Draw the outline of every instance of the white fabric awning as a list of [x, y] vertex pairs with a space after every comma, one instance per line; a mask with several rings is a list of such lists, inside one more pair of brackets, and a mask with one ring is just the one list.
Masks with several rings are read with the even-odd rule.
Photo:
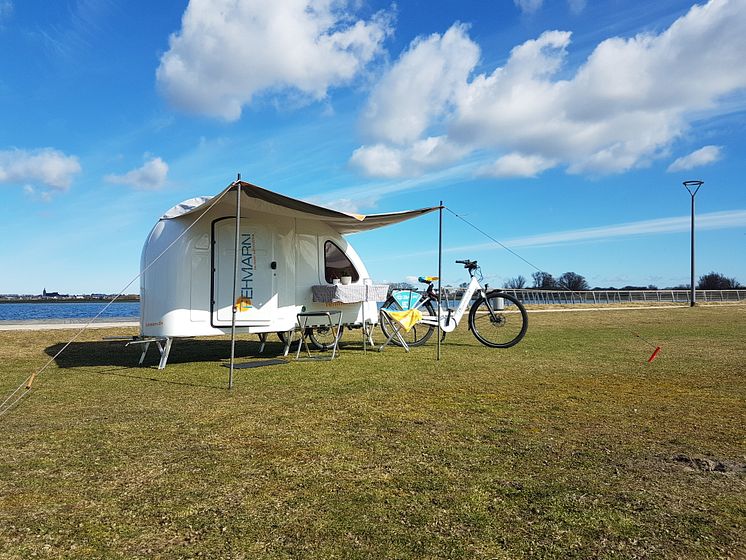
[[365, 231], [401, 222], [438, 210], [438, 206], [399, 212], [363, 215], [344, 212], [316, 205], [286, 196], [243, 181], [236, 181], [214, 197], [198, 197], [187, 200], [173, 207], [164, 214], [161, 219], [195, 218], [205, 212], [212, 209], [228, 215], [235, 214], [235, 196], [228, 196], [229, 192], [241, 187], [241, 208], [276, 214], [319, 220], [328, 224], [334, 229], [343, 234]]

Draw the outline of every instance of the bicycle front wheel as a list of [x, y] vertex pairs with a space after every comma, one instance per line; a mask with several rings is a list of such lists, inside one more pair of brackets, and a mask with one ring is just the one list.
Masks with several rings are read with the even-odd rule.
[[[521, 302], [512, 295], [498, 291], [492, 291], [487, 294], [487, 299], [481, 298], [472, 305], [469, 315], [469, 325], [475, 337], [484, 345], [494, 348], [507, 348], [515, 345], [524, 337], [528, 326], [528, 319], [526, 311]], [[498, 306], [497, 297], [502, 299], [503, 305]]]
[[[425, 324], [421, 322], [416, 324], [407, 333], [403, 328], [398, 331], [408, 346], [420, 346], [426, 343], [432, 335], [436, 327], [431, 324]], [[424, 317], [434, 320], [436, 316], [433, 306], [430, 301], [425, 301], [424, 305], [418, 305], [417, 307]], [[393, 297], [389, 297], [382, 307], [391, 311], [401, 311], [402, 309]], [[380, 319], [379, 323], [382, 331], [387, 338], [393, 334], [391, 328], [386, 321]], [[401, 346], [398, 337], [394, 336], [391, 340], [394, 345]]]

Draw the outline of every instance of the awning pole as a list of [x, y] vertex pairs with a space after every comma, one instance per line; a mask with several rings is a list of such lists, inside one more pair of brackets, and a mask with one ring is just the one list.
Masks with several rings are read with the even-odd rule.
[[229, 375], [228, 388], [232, 389], [233, 383], [235, 348], [236, 316], [238, 303], [237, 288], [238, 265], [240, 258], [240, 215], [241, 199], [240, 172], [235, 183], [237, 191], [236, 204], [235, 250], [234, 255], [232, 302], [231, 339], [231, 349]]
[[438, 258], [438, 290], [437, 323], [437, 351], [436, 360], [439, 361], [441, 357], [441, 303], [442, 299], [441, 295], [442, 273], [442, 227], [443, 203], [441, 199], [439, 207], [439, 235]]

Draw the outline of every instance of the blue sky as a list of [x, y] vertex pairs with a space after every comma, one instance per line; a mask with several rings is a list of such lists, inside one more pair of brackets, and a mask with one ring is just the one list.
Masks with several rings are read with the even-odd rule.
[[[697, 274], [714, 270], [746, 282], [746, 196], [742, 182], [746, 171], [746, 4], [742, 0], [682, 1], [409, 0], [400, 2], [309, 0], [207, 0], [148, 2], [129, 0], [0, 0], [0, 219], [5, 240], [0, 249], [0, 293], [116, 292], [138, 273], [141, 246], [158, 216], [183, 199], [220, 192], [240, 172], [244, 179], [287, 195], [347, 210], [373, 213], [444, 204], [514, 250], [535, 266], [557, 276], [569, 270], [584, 275], [592, 286], [657, 285], [661, 287], [686, 283], [689, 276], [689, 197], [681, 181], [696, 178], [706, 181], [697, 197]], [[351, 237], [375, 280], [396, 281], [436, 272], [437, 220], [432, 216]], [[447, 213], [444, 217], [444, 280], [457, 284], [465, 277], [453, 259], [478, 259], [493, 286], [520, 274], [528, 277], [536, 270]]]

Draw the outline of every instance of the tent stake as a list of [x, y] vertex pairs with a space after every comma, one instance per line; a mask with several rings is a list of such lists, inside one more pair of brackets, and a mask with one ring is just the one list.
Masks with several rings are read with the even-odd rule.
[[441, 303], [442, 299], [441, 295], [442, 271], [442, 227], [443, 203], [441, 199], [439, 206], [439, 235], [438, 258], [438, 303], [437, 310], [438, 308], [437, 325], [437, 351], [436, 360], [440, 362], [441, 354], [441, 325], [440, 321], [441, 313]]
[[231, 349], [228, 388], [231, 390], [233, 386], [234, 363], [235, 355], [235, 339], [236, 323], [237, 301], [237, 296], [236, 292], [240, 244], [240, 219], [241, 187], [240, 182], [241, 176], [239, 172], [237, 176], [236, 185], [237, 190], [236, 207], [235, 248], [233, 274], [233, 298], [231, 328]]

